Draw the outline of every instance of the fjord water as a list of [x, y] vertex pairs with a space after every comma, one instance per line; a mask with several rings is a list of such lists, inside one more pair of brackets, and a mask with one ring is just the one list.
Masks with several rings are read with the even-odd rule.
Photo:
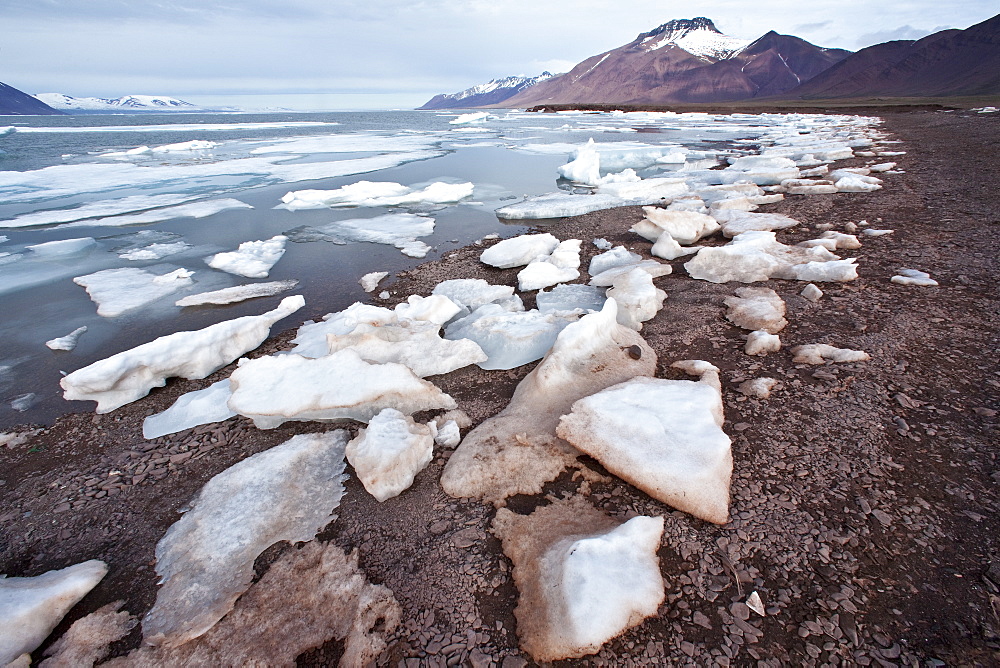
[[[290, 294], [304, 294], [307, 307], [274, 329], [280, 331], [367, 298], [356, 281], [372, 270], [394, 272], [421, 262], [389, 245], [351, 242], [342, 245], [295, 235], [266, 279], [249, 279], [208, 268], [204, 258], [248, 241], [266, 239], [292, 230], [400, 211], [401, 207], [355, 207], [293, 211], [277, 208], [283, 195], [292, 190], [337, 188], [363, 180], [395, 182], [416, 188], [438, 181], [475, 184], [474, 196], [453, 205], [417, 205], [401, 209], [435, 218], [434, 234], [419, 239], [432, 246], [428, 260], [494, 232], [507, 237], [526, 228], [502, 224], [492, 212], [506, 203], [572, 186], [557, 182], [556, 168], [568, 161], [568, 153], [592, 137], [599, 143], [689, 149], [710, 154], [750, 148], [758, 137], [788, 120], [775, 116], [719, 116], [703, 114], [536, 114], [500, 111], [475, 123], [452, 124], [455, 112], [373, 112], [236, 114], [151, 114], [0, 118], [0, 391], [0, 427], [25, 422], [45, 423], [70, 410], [91, 410], [92, 405], [62, 401], [59, 375], [160, 336], [267, 310], [281, 297], [262, 298], [224, 306], [175, 307], [174, 301], [186, 295], [252, 282], [294, 279], [300, 283]], [[112, 318], [98, 316], [94, 302], [72, 278], [118, 267], [138, 267], [160, 275], [179, 268], [193, 271], [193, 284], [148, 305]], [[127, 216], [183, 204], [237, 200], [236, 206], [201, 217], [182, 216], [143, 223]], [[151, 243], [188, 243], [184, 251], [153, 260], [127, 260], [119, 255]], [[46, 253], [28, 248], [46, 242], [87, 237], [97, 242], [70, 253]], [[44, 343], [85, 325], [88, 329], [72, 352], [50, 351]], [[664, 164], [638, 170], [642, 177], [661, 175], [679, 166]]]

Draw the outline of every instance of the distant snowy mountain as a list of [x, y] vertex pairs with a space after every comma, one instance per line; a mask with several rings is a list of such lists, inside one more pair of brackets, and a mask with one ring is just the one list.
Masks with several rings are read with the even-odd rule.
[[51, 115], [64, 113], [49, 106], [32, 96], [4, 83], [0, 82], [0, 115]]
[[75, 97], [57, 93], [43, 93], [33, 96], [54, 109], [70, 112], [77, 111], [97, 112], [174, 111], [198, 111], [199, 107], [175, 98], [163, 96], [137, 95], [128, 95], [117, 98]]
[[447, 109], [476, 107], [490, 105], [497, 105], [530, 87], [555, 76], [547, 71], [535, 77], [511, 76], [492, 80], [487, 83], [477, 85], [454, 94], [439, 94], [420, 107], [420, 109]]
[[703, 17], [697, 17], [693, 19], [677, 19], [669, 21], [653, 30], [638, 37], [639, 46], [647, 51], [655, 51], [671, 45], [678, 47], [691, 54], [708, 61], [716, 61], [730, 58], [741, 50], [750, 45], [751, 41], [732, 37], [721, 33], [710, 19]]

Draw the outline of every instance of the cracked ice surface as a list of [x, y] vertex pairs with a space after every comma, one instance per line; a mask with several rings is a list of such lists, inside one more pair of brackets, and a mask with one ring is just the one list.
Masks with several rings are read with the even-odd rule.
[[344, 490], [344, 454], [348, 433], [342, 429], [326, 433], [297, 435], [280, 445], [247, 458], [212, 478], [200, 491], [180, 520], [173, 524], [155, 548], [156, 568], [162, 583], [155, 604], [143, 620], [144, 642], [155, 645], [176, 646], [203, 634], [231, 610], [238, 597], [249, 587], [254, 574], [253, 563], [259, 554], [278, 541], [300, 542], [309, 541], [337, 516], [332, 511], [339, 506]]
[[299, 310], [305, 304], [301, 295], [284, 298], [277, 308], [260, 316], [246, 316], [215, 324], [200, 330], [180, 332], [158, 338], [150, 342], [93, 363], [62, 378], [60, 382], [67, 400], [97, 400], [97, 413], [106, 413], [147, 395], [152, 388], [165, 385], [167, 377], [177, 376], [189, 379], [203, 378], [261, 344], [266, 339], [273, 324]]

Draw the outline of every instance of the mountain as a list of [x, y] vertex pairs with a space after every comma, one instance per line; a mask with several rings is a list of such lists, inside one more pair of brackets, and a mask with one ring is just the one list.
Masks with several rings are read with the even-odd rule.
[[118, 98], [74, 97], [58, 93], [41, 93], [34, 97], [55, 109], [71, 112], [108, 112], [165, 111], [199, 111], [199, 107], [175, 98], [163, 96], [135, 95], [128, 95]]
[[725, 35], [707, 17], [670, 21], [620, 47], [584, 60], [568, 73], [538, 84], [504, 101], [504, 106], [523, 107], [556, 103], [614, 103], [653, 104], [722, 102], [777, 95], [797, 86], [845, 58], [850, 52], [839, 49], [824, 49], [799, 38], [771, 32], [752, 42]]
[[32, 96], [6, 84], [0, 82], [0, 115], [50, 115], [62, 113]]
[[863, 49], [789, 92], [786, 96], [806, 99], [872, 97], [911, 97], [973, 95], [1000, 95], [1000, 14], [964, 30], [945, 30], [914, 41], [905, 40], [888, 42]]
[[536, 77], [510, 76], [499, 79], [494, 79], [485, 84], [480, 84], [453, 94], [438, 94], [418, 109], [443, 109], [466, 108], [493, 105], [498, 105], [513, 96], [528, 88], [555, 76], [547, 71]]

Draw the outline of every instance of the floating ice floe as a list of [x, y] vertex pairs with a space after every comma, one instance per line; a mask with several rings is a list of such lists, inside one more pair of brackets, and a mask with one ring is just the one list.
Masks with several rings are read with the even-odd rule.
[[891, 277], [890, 281], [896, 284], [918, 286], [939, 286], [938, 282], [930, 277], [928, 273], [919, 270], [911, 269], [900, 269], [897, 274]]
[[472, 113], [461, 114], [448, 123], [452, 125], [461, 125], [485, 122], [490, 116], [489, 112], [470, 112]]
[[232, 396], [228, 403], [230, 409], [253, 420], [259, 429], [272, 429], [288, 421], [332, 421], [345, 418], [366, 422], [386, 408], [394, 408], [406, 414], [427, 410], [456, 408], [455, 401], [431, 383], [417, 377], [409, 367], [397, 363], [373, 364], [366, 362], [354, 350], [347, 349], [314, 359], [293, 354], [264, 357], [243, 361], [230, 377]]
[[201, 379], [259, 345], [266, 339], [273, 324], [300, 309], [305, 304], [301, 295], [284, 298], [276, 309], [258, 316], [246, 316], [215, 324], [200, 330], [180, 332], [158, 338], [150, 342], [93, 363], [62, 378], [60, 382], [66, 400], [92, 400], [98, 403], [96, 412], [105, 413], [145, 396], [152, 388], [163, 386], [168, 377], [178, 376], [190, 379]]
[[249, 241], [241, 243], [236, 251], [219, 253], [209, 257], [205, 261], [210, 267], [234, 274], [252, 278], [266, 278], [270, 270], [284, 254], [287, 237], [282, 235], [277, 235], [267, 240]]
[[454, 184], [441, 182], [433, 183], [422, 189], [416, 189], [393, 182], [382, 182], [360, 181], [334, 190], [312, 190], [292, 191], [283, 196], [280, 208], [291, 210], [316, 209], [342, 207], [411, 206], [429, 204], [452, 204], [471, 196], [475, 186], [470, 182]]
[[580, 255], [581, 240], [570, 239], [561, 242], [549, 255], [532, 260], [527, 266], [518, 273], [518, 280], [519, 290], [523, 292], [536, 290], [573, 280], [579, 277]]
[[53, 350], [72, 351], [76, 346], [80, 336], [88, 330], [87, 326], [81, 326], [65, 336], [56, 338], [46, 341], [46, 346]]
[[664, 291], [654, 286], [652, 276], [641, 268], [635, 267], [615, 278], [611, 287], [607, 292], [607, 298], [616, 300], [618, 307], [617, 319], [619, 323], [638, 332], [642, 329], [642, 323], [651, 319], [659, 312], [667, 295]]
[[389, 272], [371, 272], [362, 276], [359, 280], [359, 284], [365, 292], [373, 292], [377, 287], [379, 282], [387, 276], [388, 276]]
[[113, 158], [117, 159], [137, 157], [152, 154], [177, 153], [202, 152], [210, 150], [216, 147], [217, 143], [205, 140], [190, 140], [190, 141], [168, 144], [152, 147], [146, 146], [142, 146], [124, 151], [103, 153], [99, 157], [105, 158]]
[[22, 215], [10, 220], [0, 221], [0, 228], [12, 228], [29, 227], [71, 222], [91, 218], [99, 218], [177, 204], [197, 198], [197, 195], [175, 194], [161, 194], [159, 195], [136, 195], [120, 198], [87, 203], [75, 208], [38, 211]]
[[723, 210], [714, 210], [712, 215], [721, 225], [723, 235], [730, 238], [747, 231], [772, 231], [785, 229], [798, 226], [800, 222], [786, 215], [773, 213], [758, 213], [735, 210]]
[[102, 580], [109, 569], [103, 561], [91, 560], [59, 570], [53, 570], [34, 577], [0, 577], [0, 622], [4, 631], [0, 634], [0, 665], [6, 666], [23, 655], [30, 653], [40, 646], [71, 608]]
[[765, 355], [771, 352], [776, 352], [780, 350], [781, 346], [780, 338], [776, 334], [772, 334], [764, 330], [758, 330], [752, 332], [748, 335], [744, 350], [747, 355]]
[[489, 303], [476, 309], [466, 316], [448, 324], [445, 329], [445, 338], [453, 340], [468, 339], [476, 343], [488, 357], [478, 365], [484, 369], [511, 369], [542, 358], [554, 343], [560, 331], [577, 318], [578, 314], [574, 313], [527, 311], [520, 309], [512, 311], [501, 304]]
[[791, 351], [794, 356], [792, 361], [796, 363], [803, 363], [815, 365], [828, 363], [869, 361], [871, 357], [863, 351], [835, 347], [827, 344], [809, 344], [794, 347]]
[[804, 287], [800, 293], [804, 298], [815, 303], [824, 295], [823, 291], [811, 282]]
[[476, 497], [488, 502], [498, 502], [514, 494], [538, 494], [546, 482], [554, 480], [565, 467], [574, 463], [578, 452], [554, 435], [559, 416], [565, 415], [575, 400], [637, 376], [652, 376], [656, 368], [656, 354], [638, 333], [617, 323], [617, 303], [609, 298], [601, 311], [587, 315], [563, 329], [545, 358], [519, 384], [506, 408], [468, 433], [447, 463], [441, 481], [444, 491], [453, 497]]
[[155, 301], [193, 283], [191, 277], [194, 272], [183, 269], [177, 269], [166, 274], [158, 275], [146, 270], [135, 268], [121, 268], [104, 270], [91, 274], [74, 278], [73, 282], [85, 288], [89, 296], [98, 305], [97, 314], [104, 317], [115, 317]]
[[202, 425], [224, 421], [236, 415], [227, 405], [228, 400], [231, 395], [228, 378], [203, 389], [183, 394], [165, 411], [146, 417], [143, 423], [143, 437], [149, 440]]
[[252, 206], [232, 198], [219, 199], [197, 202], [136, 213], [126, 214], [110, 217], [81, 220], [66, 224], [60, 227], [113, 227], [133, 225], [150, 224], [180, 218], [204, 218], [224, 211], [236, 209], [252, 209]]
[[142, 621], [145, 644], [175, 647], [205, 633], [231, 610], [237, 599], [249, 586], [254, 575], [253, 564], [259, 554], [278, 541], [307, 542], [336, 517], [332, 511], [339, 506], [344, 490], [344, 453], [348, 432], [338, 430], [326, 433], [297, 435], [280, 445], [247, 458], [210, 479], [193, 500], [182, 518], [173, 524], [156, 546], [156, 570], [162, 583], [154, 605]]
[[763, 330], [770, 334], [776, 334], [786, 327], [788, 322], [784, 317], [786, 310], [786, 304], [775, 291], [769, 288], [760, 288], [746, 287], [736, 289], [736, 295], [725, 298], [724, 302], [727, 307], [726, 318], [735, 325], [746, 330]]
[[417, 424], [411, 417], [391, 408], [386, 408], [370, 420], [367, 428], [361, 429], [356, 437], [347, 444], [346, 456], [366, 490], [380, 502], [396, 496], [412, 485], [414, 478], [432, 460], [434, 439], [431, 429], [427, 425]]
[[723, 246], [702, 248], [696, 256], [684, 265], [691, 277], [716, 283], [735, 281], [748, 283], [776, 278], [819, 282], [856, 280], [857, 271], [854, 258], [841, 259], [823, 247], [807, 248], [787, 246], [778, 242], [774, 232], [758, 231], [748, 231], [737, 235], [730, 243]]
[[515, 611], [520, 646], [536, 661], [543, 663], [597, 653], [604, 643], [656, 613], [666, 594], [657, 555], [664, 524], [663, 517], [637, 516], [622, 524], [608, 517], [577, 496], [538, 508], [529, 516], [518, 515], [505, 508], [498, 509], [491, 531], [501, 539], [504, 551], [513, 563], [513, 577], [518, 590], [518, 604]]
[[704, 370], [701, 382], [640, 377], [630, 380], [575, 401], [570, 412], [559, 419], [557, 435], [598, 460], [609, 471], [663, 502], [706, 521], [724, 525], [728, 520], [729, 494], [732, 460], [729, 437], [723, 432], [723, 406], [716, 367], [705, 364], [694, 368]]
[[145, 247], [131, 250], [124, 253], [119, 254], [120, 258], [133, 261], [152, 261], [161, 259], [167, 256], [183, 252], [192, 247], [189, 243], [181, 241], [169, 243], [155, 243]]
[[559, 239], [548, 233], [523, 235], [502, 240], [485, 250], [480, 257], [480, 261], [488, 265], [503, 269], [526, 265], [541, 256], [549, 256], [559, 245]]
[[297, 279], [286, 280], [242, 285], [187, 296], [175, 302], [176, 306], [184, 307], [210, 304], [215, 305], [222, 305], [240, 302], [254, 298], [276, 295], [292, 289], [299, 284]]
[[630, 231], [634, 232], [646, 239], [653, 242], [658, 241], [664, 231], [680, 244], [689, 245], [717, 231], [720, 227], [719, 223], [711, 216], [691, 211], [679, 211], [663, 209], [658, 207], [647, 206], [643, 207], [644, 219], [632, 227]]
[[84, 252], [96, 246], [96, 240], [91, 237], [52, 241], [34, 245], [27, 246], [27, 249], [39, 257], [52, 258], [59, 258]]
[[[286, 234], [295, 241], [311, 241], [317, 238], [342, 243], [349, 241], [375, 243], [391, 245], [399, 249], [407, 256], [420, 258], [425, 257], [431, 248], [416, 238], [433, 234], [436, 219], [430, 217], [408, 213], [396, 213], [360, 219], [341, 220], [318, 227], [299, 228]], [[306, 234], [319, 235], [318, 237], [302, 237], [303, 230]]]
[[496, 210], [496, 215], [503, 219], [547, 219], [582, 215], [590, 212], [622, 206], [655, 204], [665, 199], [673, 198], [687, 193], [689, 189], [686, 180], [675, 178], [642, 179], [637, 182], [607, 183], [600, 186], [595, 194], [585, 195], [576, 195], [560, 193], [553, 193], [527, 198], [523, 202], [502, 207]]
[[575, 151], [573, 159], [568, 163], [558, 168], [557, 172], [562, 178], [582, 184], [596, 186], [609, 183], [622, 182], [638, 182], [640, 178], [632, 168], [626, 168], [621, 171], [605, 168], [605, 172], [611, 172], [602, 177], [602, 157], [595, 147], [594, 142], [591, 138], [585, 146]]
[[549, 292], [541, 289], [536, 295], [536, 303], [539, 311], [543, 313], [554, 313], [578, 310], [582, 312], [601, 310], [606, 300], [606, 296], [602, 290], [593, 286], [577, 284], [562, 284], [554, 286]]

